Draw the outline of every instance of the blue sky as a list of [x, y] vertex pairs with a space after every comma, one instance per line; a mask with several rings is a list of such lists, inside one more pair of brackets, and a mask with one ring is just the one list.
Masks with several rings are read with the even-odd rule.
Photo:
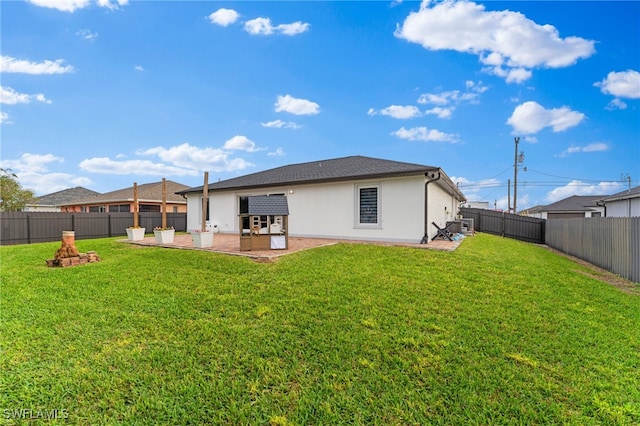
[[492, 207], [507, 208], [508, 180], [514, 181], [515, 136], [524, 155], [518, 174], [518, 209], [553, 202], [571, 195], [611, 194], [640, 183], [640, 1], [545, 2], [406, 2], [246, 2], [85, 0], [4, 1], [0, 4], [1, 22], [0, 100], [1, 166], [16, 172], [22, 185], [41, 195], [80, 185], [101, 193], [165, 178], [193, 186], [201, 185], [206, 170], [211, 182], [288, 164], [354, 155], [361, 155], [442, 167], [470, 200], [488, 201]]

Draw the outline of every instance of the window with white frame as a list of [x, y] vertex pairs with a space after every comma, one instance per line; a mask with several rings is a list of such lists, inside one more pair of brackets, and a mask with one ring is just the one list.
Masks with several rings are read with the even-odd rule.
[[356, 185], [356, 227], [375, 227], [377, 228], [381, 226], [380, 209], [380, 185]]

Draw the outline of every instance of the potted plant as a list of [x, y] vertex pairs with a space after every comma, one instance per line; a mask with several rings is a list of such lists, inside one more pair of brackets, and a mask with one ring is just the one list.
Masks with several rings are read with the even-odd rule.
[[139, 241], [144, 239], [145, 232], [145, 228], [137, 226], [133, 226], [135, 227], [130, 227], [126, 228], [127, 236], [128, 236], [128, 240], [133, 241]]
[[156, 242], [160, 244], [169, 244], [173, 243], [175, 230], [173, 227], [154, 227], [154, 234]]
[[211, 247], [213, 244], [213, 232], [208, 230], [204, 231], [200, 230], [193, 230], [191, 233], [192, 242], [194, 246], [200, 248]]

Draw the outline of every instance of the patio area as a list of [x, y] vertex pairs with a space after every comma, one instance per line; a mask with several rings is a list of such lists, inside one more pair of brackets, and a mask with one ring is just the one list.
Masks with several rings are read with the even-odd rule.
[[319, 247], [341, 243], [364, 244], [373, 244], [389, 246], [399, 246], [448, 251], [454, 251], [460, 244], [463, 239], [451, 241], [440, 240], [432, 241], [427, 244], [417, 244], [361, 241], [333, 239], [288, 237], [288, 249], [240, 251], [240, 237], [236, 234], [228, 234], [220, 233], [214, 234], [213, 246], [205, 248], [194, 247], [189, 233], [176, 233], [172, 244], [161, 244], [157, 243], [154, 236], [148, 235], [141, 241], [121, 240], [128, 243], [145, 246], [158, 246], [168, 248], [206, 251], [248, 257], [258, 261], [272, 261], [281, 256], [300, 251]]

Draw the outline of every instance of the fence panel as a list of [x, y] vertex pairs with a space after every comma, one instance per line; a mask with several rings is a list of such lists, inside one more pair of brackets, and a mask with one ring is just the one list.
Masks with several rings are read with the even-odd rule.
[[5, 239], [8, 241], [16, 241], [12, 244], [24, 244], [29, 243], [29, 224], [27, 216], [25, 214], [18, 212], [5, 212], [0, 214], [0, 224], [2, 244], [4, 244]]
[[[59, 241], [63, 231], [72, 230], [76, 232], [76, 239], [87, 239], [126, 235], [126, 228], [133, 225], [133, 213], [73, 213], [51, 212], [0, 212], [0, 244], [4, 245]], [[140, 226], [147, 228], [147, 232], [151, 233], [154, 227], [160, 227], [162, 223], [161, 213], [157, 212], [138, 213]], [[178, 231], [186, 231], [186, 213], [167, 213], [167, 226], [172, 226]]]
[[[98, 238], [106, 236], [114, 236], [110, 231], [110, 220], [111, 214], [106, 215], [99, 213], [79, 213], [74, 215], [74, 230], [76, 233], [76, 239], [85, 239]], [[115, 235], [123, 235], [121, 233]]]
[[475, 229], [480, 232], [484, 232], [529, 242], [545, 244], [545, 220], [541, 219], [483, 209], [461, 208], [459, 213], [465, 218], [473, 218]]
[[607, 218], [559, 219], [547, 220], [546, 239], [547, 245], [570, 255], [581, 259], [635, 282], [640, 282], [640, 217], [629, 218], [615, 217]]

